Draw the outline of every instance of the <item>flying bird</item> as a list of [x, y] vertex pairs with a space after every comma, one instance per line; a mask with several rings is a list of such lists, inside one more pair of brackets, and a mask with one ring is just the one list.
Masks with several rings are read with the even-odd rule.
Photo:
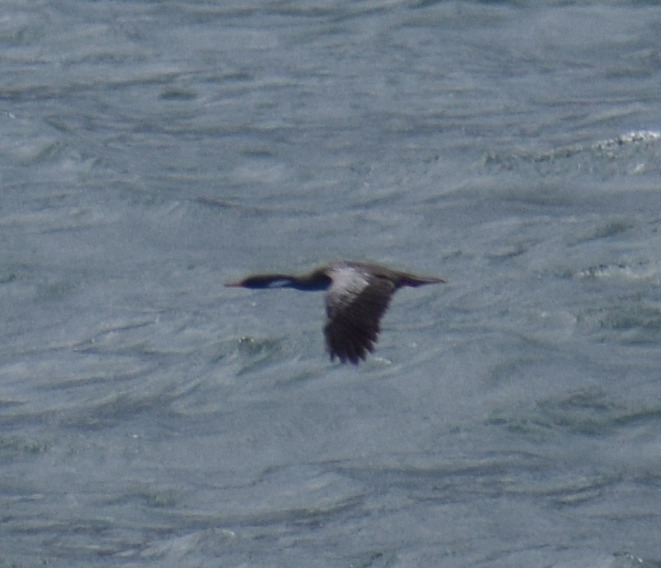
[[343, 363], [350, 362], [356, 365], [367, 357], [367, 352], [373, 352], [380, 332], [380, 321], [387, 308], [394, 293], [401, 287], [415, 287], [446, 282], [440, 278], [419, 276], [373, 264], [343, 261], [329, 264], [302, 275], [270, 274], [261, 274], [250, 276], [240, 281], [227, 283], [227, 287], [241, 287], [251, 289], [291, 288], [304, 291], [325, 291], [325, 301], [327, 318], [324, 327], [326, 346], [332, 362], [336, 357]]

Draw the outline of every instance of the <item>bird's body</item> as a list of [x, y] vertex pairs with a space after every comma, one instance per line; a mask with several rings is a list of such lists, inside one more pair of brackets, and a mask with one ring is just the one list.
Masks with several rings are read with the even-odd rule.
[[443, 279], [432, 277], [422, 277], [373, 264], [343, 261], [326, 265], [304, 275], [268, 274], [250, 276], [240, 281], [226, 284], [230, 287], [241, 287], [253, 289], [290, 288], [306, 291], [326, 291], [325, 298], [327, 319], [324, 328], [327, 349], [332, 361], [336, 356], [342, 363], [349, 362], [356, 364], [365, 359], [368, 352], [373, 352], [380, 329], [380, 320], [388, 307], [392, 295], [401, 287], [416, 287], [427, 284], [444, 283]]

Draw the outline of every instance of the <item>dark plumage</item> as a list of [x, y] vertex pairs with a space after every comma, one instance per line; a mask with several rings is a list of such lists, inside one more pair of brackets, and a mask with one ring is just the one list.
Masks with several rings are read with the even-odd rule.
[[422, 277], [372, 264], [353, 262], [337, 262], [319, 268], [307, 274], [296, 276], [281, 274], [267, 274], [250, 276], [240, 281], [225, 284], [230, 287], [242, 287], [251, 289], [290, 288], [307, 291], [326, 291], [325, 298], [327, 318], [324, 327], [326, 346], [332, 360], [337, 356], [342, 363], [350, 362], [356, 365], [374, 350], [380, 328], [380, 320], [387, 308], [393, 294], [401, 287], [416, 287], [428, 284], [443, 283], [443, 279], [432, 277]]

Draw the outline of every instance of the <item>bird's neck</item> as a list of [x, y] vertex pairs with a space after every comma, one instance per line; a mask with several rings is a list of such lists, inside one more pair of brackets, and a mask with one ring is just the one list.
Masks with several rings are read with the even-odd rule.
[[284, 286], [293, 288], [297, 290], [306, 291], [322, 291], [328, 289], [332, 282], [331, 278], [322, 272], [315, 272], [309, 275], [294, 277], [290, 278], [289, 283], [284, 285]]
[[315, 272], [311, 274], [299, 276], [293, 276], [280, 274], [258, 275], [252, 277], [243, 282], [243, 286], [247, 288], [264, 289], [293, 288], [297, 290], [306, 291], [322, 291], [327, 289], [331, 283], [331, 278], [322, 272]]

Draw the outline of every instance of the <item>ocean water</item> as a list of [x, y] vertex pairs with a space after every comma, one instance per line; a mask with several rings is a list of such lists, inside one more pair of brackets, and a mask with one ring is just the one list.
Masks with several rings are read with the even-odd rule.
[[[456, 1], [149, 1], [7, 0], [0, 16], [0, 309], [0, 568], [103, 566], [216, 567], [506, 567], [609, 568], [661, 566], [661, 266], [661, 5], [657, 2]], [[331, 363], [323, 349], [323, 295], [285, 290], [257, 291], [223, 288], [223, 283], [257, 271], [298, 272], [337, 259], [367, 260], [447, 279], [447, 285], [399, 291], [385, 317], [377, 350], [359, 367]]]

